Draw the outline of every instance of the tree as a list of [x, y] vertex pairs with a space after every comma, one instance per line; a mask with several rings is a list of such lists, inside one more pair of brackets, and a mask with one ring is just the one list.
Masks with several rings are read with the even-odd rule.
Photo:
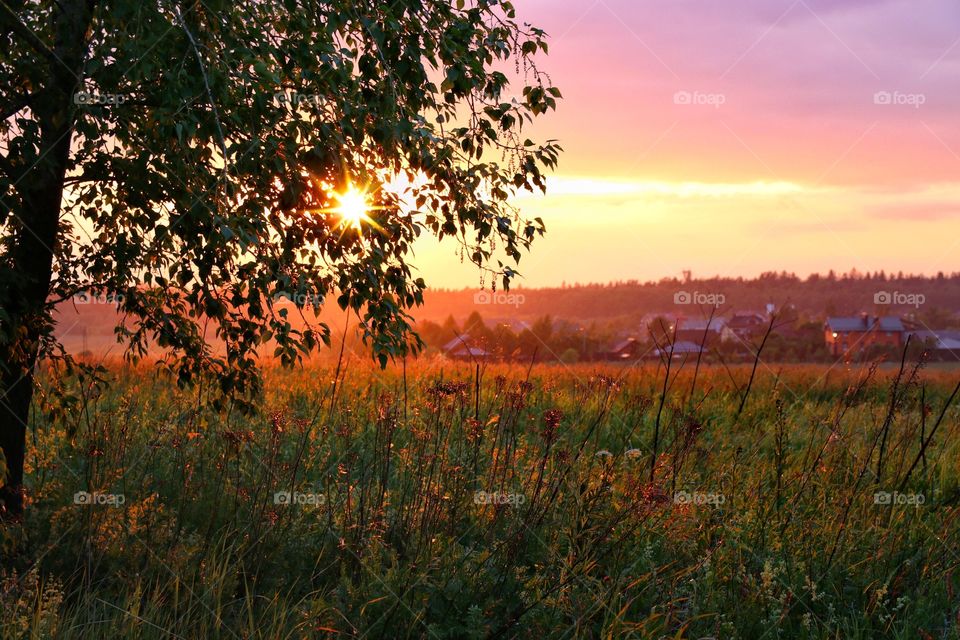
[[450, 314], [444, 322], [442, 326], [442, 340], [441, 345], [460, 336], [461, 331], [457, 324], [457, 323], [452, 314]]
[[[543, 30], [519, 24], [508, 0], [359, 0], [152, 1], [148, 0], [0, 0], [0, 113], [0, 203], [0, 366], [2, 370], [1, 445], [9, 472], [0, 494], [9, 515], [20, 513], [24, 442], [38, 358], [71, 363], [53, 336], [52, 306], [79, 294], [116, 296], [124, 319], [117, 332], [132, 357], [144, 357], [153, 343], [165, 350], [161, 360], [183, 386], [212, 375], [219, 397], [249, 409], [260, 388], [256, 349], [272, 341], [277, 358], [290, 365], [329, 340], [329, 329], [317, 320], [317, 307], [330, 299], [359, 317], [364, 339], [381, 363], [422, 345], [409, 331], [409, 309], [421, 303], [426, 282], [413, 276], [409, 259], [412, 242], [425, 233], [458, 242], [465, 257], [508, 285], [521, 254], [544, 229], [541, 220], [526, 220], [506, 202], [517, 189], [544, 189], [543, 172], [555, 166], [560, 148], [553, 140], [540, 145], [521, 136], [522, 125], [555, 107], [560, 93], [536, 67], [535, 55], [548, 50]], [[510, 67], [525, 87], [510, 98]], [[225, 357], [214, 355], [209, 338], [223, 342]], [[294, 329], [287, 315], [292, 309], [306, 324]], [[296, 301], [277, 310], [276, 296]]]
[[481, 314], [474, 310], [465, 320], [462, 329], [463, 333], [471, 338], [472, 343], [485, 349], [489, 350], [492, 339], [492, 331], [485, 323]]
[[482, 333], [488, 330], [481, 314], [477, 311], [472, 311], [465, 320], [463, 326], [463, 332], [472, 335], [476, 332]]
[[658, 315], [649, 321], [646, 328], [648, 333], [657, 347], [672, 343], [675, 334], [674, 327], [675, 323], [668, 318], [661, 315]]
[[533, 324], [532, 331], [537, 337], [542, 344], [548, 343], [553, 335], [553, 321], [550, 315], [548, 314], [536, 319]]
[[501, 322], [496, 324], [491, 330], [491, 339], [492, 347], [491, 351], [501, 358], [513, 358], [518, 347], [516, 335], [512, 328], [509, 324]]

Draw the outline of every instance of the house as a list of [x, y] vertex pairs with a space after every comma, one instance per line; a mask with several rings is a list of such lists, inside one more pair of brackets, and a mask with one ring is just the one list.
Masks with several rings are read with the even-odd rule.
[[645, 349], [644, 344], [636, 338], [629, 337], [613, 345], [606, 351], [602, 354], [604, 359], [616, 361], [629, 360], [636, 360], [640, 358], [644, 355]]
[[447, 356], [453, 359], [471, 361], [485, 360], [490, 358], [491, 354], [487, 351], [478, 347], [466, 346], [447, 352]]
[[900, 318], [888, 316], [882, 317], [872, 316], [864, 313], [857, 317], [828, 317], [824, 326], [824, 336], [826, 345], [834, 357], [862, 351], [874, 346], [883, 346], [897, 348], [902, 348], [904, 342], [905, 328]]
[[760, 313], [752, 312], [738, 312], [733, 314], [729, 320], [725, 323], [721, 333], [721, 339], [726, 342], [746, 342], [763, 334], [769, 323], [768, 318]]
[[466, 347], [470, 344], [471, 338], [469, 335], [459, 334], [442, 346], [441, 351], [445, 354], [449, 354], [455, 350]]
[[727, 323], [723, 318], [701, 319], [679, 318], [676, 325], [675, 338], [676, 342], [689, 342], [699, 345], [710, 346], [720, 339], [722, 332]]
[[920, 330], [908, 332], [912, 342], [918, 342], [924, 346], [928, 352], [931, 360], [940, 361], [947, 361], [960, 360], [960, 331], [952, 330]]
[[491, 355], [489, 352], [474, 345], [474, 341], [472, 337], [468, 335], [462, 334], [457, 336], [441, 347], [442, 351], [447, 357], [458, 360], [468, 360], [472, 361], [488, 359]]
[[682, 358], [707, 353], [708, 349], [702, 348], [700, 342], [684, 341], [678, 340], [672, 344], [668, 344], [656, 349], [652, 353], [652, 357], [658, 358], [663, 357]]

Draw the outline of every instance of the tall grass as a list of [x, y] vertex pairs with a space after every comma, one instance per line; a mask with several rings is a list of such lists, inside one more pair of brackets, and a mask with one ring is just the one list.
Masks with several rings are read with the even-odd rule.
[[[213, 410], [203, 391], [186, 392], [146, 367], [111, 366], [112, 386], [100, 390], [71, 380], [37, 407], [29, 462], [30, 504], [22, 527], [4, 529], [0, 600], [3, 637], [114, 638], [498, 638], [519, 637], [958, 638], [960, 539], [956, 515], [960, 484], [956, 372], [876, 368], [752, 368], [658, 367], [460, 365], [423, 360], [381, 371], [360, 364], [271, 371], [259, 416]], [[115, 497], [112, 504], [74, 504], [80, 491]], [[56, 412], [53, 399], [72, 395], [83, 399]]]

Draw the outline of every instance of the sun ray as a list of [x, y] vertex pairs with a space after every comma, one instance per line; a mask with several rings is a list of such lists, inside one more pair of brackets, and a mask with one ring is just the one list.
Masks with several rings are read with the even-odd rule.
[[328, 194], [335, 202], [335, 206], [318, 209], [309, 209], [308, 212], [325, 214], [335, 216], [338, 220], [337, 226], [344, 231], [353, 230], [360, 232], [365, 227], [379, 228], [376, 222], [370, 215], [372, 211], [386, 208], [374, 205], [371, 201], [371, 193], [368, 188], [349, 183], [342, 191], [332, 191], [327, 185], [323, 185]]
[[363, 223], [370, 222], [369, 212], [370, 208], [366, 192], [355, 188], [351, 185], [344, 193], [333, 194], [339, 205], [332, 210], [340, 217], [342, 225], [349, 226], [357, 230], [362, 229]]

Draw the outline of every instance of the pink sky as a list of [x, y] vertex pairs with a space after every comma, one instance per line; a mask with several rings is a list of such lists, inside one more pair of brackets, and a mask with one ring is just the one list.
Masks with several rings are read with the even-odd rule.
[[[960, 5], [951, 0], [607, 0], [566, 3], [555, 0], [517, 0], [518, 17], [548, 30], [552, 52], [541, 64], [565, 95], [558, 110], [534, 127], [539, 137], [559, 138], [565, 150], [547, 196], [518, 199], [525, 214], [543, 216], [549, 233], [520, 264], [525, 286], [671, 276], [691, 268], [695, 275], [749, 275], [782, 268], [802, 275], [831, 268], [920, 272], [957, 271], [960, 237]], [[479, 274], [454, 258], [452, 245], [428, 246], [419, 246], [417, 263], [432, 286], [474, 286]]]

